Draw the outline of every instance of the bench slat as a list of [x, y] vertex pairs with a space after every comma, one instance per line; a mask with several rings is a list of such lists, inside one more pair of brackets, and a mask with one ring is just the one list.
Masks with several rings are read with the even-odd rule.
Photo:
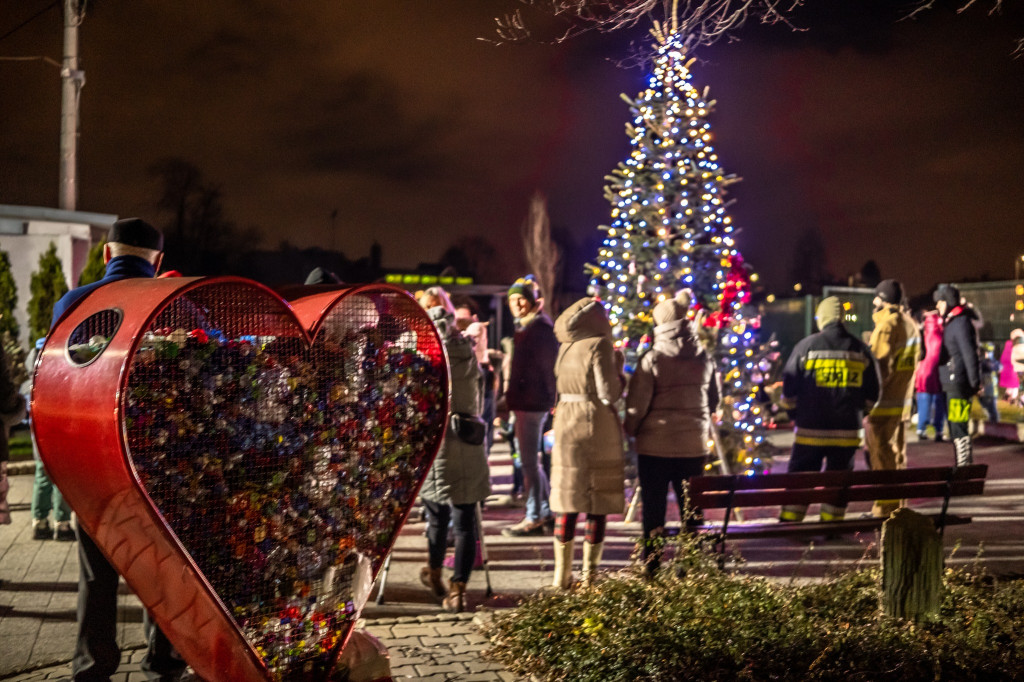
[[691, 492], [709, 491], [785, 489], [789, 490], [827, 486], [838, 487], [849, 485], [865, 485], [937, 481], [983, 479], [987, 476], [988, 464], [976, 464], [964, 467], [926, 467], [880, 471], [840, 471], [764, 474], [753, 476], [732, 476], [724, 475], [700, 476], [689, 479]]
[[[799, 535], [821, 535], [854, 533], [875, 530], [881, 527], [886, 519], [882, 518], [858, 518], [834, 522], [789, 522], [746, 524], [729, 524], [728, 533], [729, 538], [772, 537], [781, 537]], [[972, 517], [947, 514], [945, 518], [945, 526], [971, 523]], [[709, 524], [697, 528], [696, 531], [713, 533], [721, 531], [721, 525]], [[925, 514], [938, 524], [939, 514]]]
[[[804, 505], [823, 503], [842, 506], [850, 502], [928, 498], [945, 498], [948, 485], [944, 482], [917, 482], [897, 484], [853, 486], [848, 488], [834, 487], [758, 490], [738, 490], [733, 493], [718, 491], [691, 493], [690, 502], [694, 507], [704, 509], [732, 507], [736, 508], [780, 506], [785, 504]], [[984, 480], [952, 481], [948, 486], [950, 497], [981, 495], [984, 490]]]

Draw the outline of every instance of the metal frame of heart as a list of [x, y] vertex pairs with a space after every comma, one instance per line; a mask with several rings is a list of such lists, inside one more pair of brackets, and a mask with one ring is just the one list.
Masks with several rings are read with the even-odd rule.
[[256, 282], [234, 277], [121, 280], [102, 286], [78, 301], [52, 329], [36, 363], [32, 399], [32, 428], [44, 465], [88, 532], [196, 674], [209, 682], [328, 680], [380, 569], [406, 519], [444, 435], [449, 407], [450, 382], [444, 344], [426, 313], [406, 291], [386, 285], [292, 287], [277, 293]]

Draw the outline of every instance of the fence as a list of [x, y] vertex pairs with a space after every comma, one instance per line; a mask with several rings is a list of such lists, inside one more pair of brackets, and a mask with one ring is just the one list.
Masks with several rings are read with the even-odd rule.
[[[766, 337], [774, 334], [784, 358], [787, 357], [796, 342], [817, 330], [814, 324], [814, 309], [822, 297], [835, 296], [842, 301], [845, 313], [843, 322], [851, 332], [866, 341], [873, 328], [872, 311], [873, 289], [852, 287], [826, 286], [821, 297], [808, 296], [777, 300], [762, 305], [762, 329]], [[971, 303], [981, 316], [983, 323], [979, 331], [979, 339], [984, 342], [995, 342], [998, 348], [1008, 339], [1011, 330], [1018, 327], [1024, 328], [1024, 280], [956, 284], [964, 298]]]

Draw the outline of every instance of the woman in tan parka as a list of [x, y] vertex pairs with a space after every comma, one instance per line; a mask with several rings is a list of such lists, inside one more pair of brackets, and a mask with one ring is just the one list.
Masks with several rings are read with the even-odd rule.
[[555, 412], [550, 505], [556, 517], [554, 587], [566, 589], [571, 585], [575, 529], [579, 513], [587, 514], [583, 551], [582, 578], [585, 585], [589, 583], [601, 558], [607, 514], [621, 512], [624, 504], [622, 431], [615, 404], [622, 394], [621, 356], [614, 351], [610, 325], [600, 300], [585, 298], [576, 302], [560, 315], [554, 325], [555, 335], [561, 344], [555, 368], [556, 382], [559, 399]]

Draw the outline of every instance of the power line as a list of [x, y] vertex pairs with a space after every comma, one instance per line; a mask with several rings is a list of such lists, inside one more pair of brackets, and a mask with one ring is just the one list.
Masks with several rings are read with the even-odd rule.
[[0, 41], [4, 40], [43, 14], [59, 4], [60, 0], [55, 0], [42, 9], [7, 32], [0, 36]]

